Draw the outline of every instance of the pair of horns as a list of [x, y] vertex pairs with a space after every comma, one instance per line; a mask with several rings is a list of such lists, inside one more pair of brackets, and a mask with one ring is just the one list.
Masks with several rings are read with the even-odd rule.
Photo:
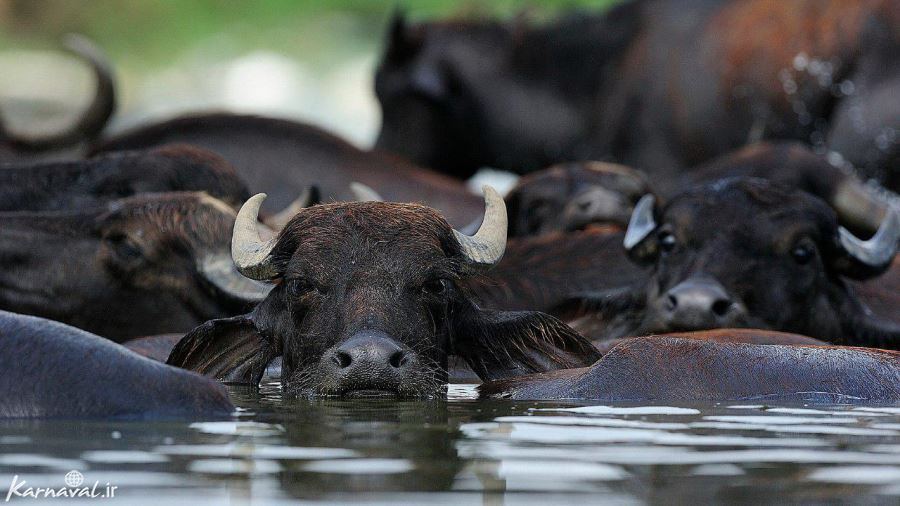
[[[267, 194], [261, 193], [250, 198], [241, 208], [235, 221], [231, 248], [234, 264], [239, 272], [250, 279], [259, 280], [269, 280], [281, 276], [272, 262], [272, 252], [278, 237], [267, 240], [261, 239], [257, 225], [259, 209]], [[481, 266], [492, 265], [499, 261], [505, 251], [507, 230], [507, 217], [504, 200], [491, 186], [484, 186], [485, 215], [481, 226], [475, 234], [470, 236], [454, 230], [454, 236], [461, 246], [462, 254], [469, 263]]]
[[[838, 230], [838, 237], [841, 247], [854, 259], [869, 267], [877, 269], [883, 268], [891, 262], [897, 251], [900, 240], [900, 211], [889, 206], [884, 217], [873, 237], [865, 241], [855, 236], [848, 230], [841, 225]], [[648, 194], [641, 198], [635, 207], [628, 226], [623, 243], [625, 248], [629, 251], [646, 238], [657, 226], [654, 217], [655, 198]]]

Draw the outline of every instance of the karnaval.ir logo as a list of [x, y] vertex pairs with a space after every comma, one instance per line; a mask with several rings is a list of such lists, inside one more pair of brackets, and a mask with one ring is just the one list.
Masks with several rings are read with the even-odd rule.
[[18, 475], [14, 475], [4, 501], [9, 502], [13, 497], [38, 499], [64, 497], [69, 498], [113, 498], [118, 487], [107, 482], [102, 487], [97, 480], [90, 486], [85, 485], [85, 477], [79, 470], [70, 470], [63, 479], [65, 486], [57, 488], [49, 487], [30, 487], [25, 479], [20, 479]]

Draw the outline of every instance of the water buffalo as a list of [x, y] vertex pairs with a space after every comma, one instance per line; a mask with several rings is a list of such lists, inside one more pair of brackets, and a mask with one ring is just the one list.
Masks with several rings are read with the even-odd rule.
[[399, 14], [389, 28], [387, 47], [376, 75], [375, 90], [383, 110], [383, 126], [376, 146], [398, 152], [418, 163], [464, 178], [483, 166], [526, 172], [569, 160], [609, 160], [646, 170], [654, 179], [674, 179], [680, 171], [758, 139], [794, 139], [837, 152], [896, 192], [900, 186], [900, 102], [894, 99], [900, 88], [900, 5], [897, 0], [798, 0], [789, 2], [694, 0], [681, 1], [641, 0], [619, 4], [602, 15], [574, 15], [541, 26], [493, 21], [456, 21], [410, 24]]
[[235, 410], [222, 386], [204, 377], [141, 357], [107, 340], [78, 329], [50, 320], [0, 311], [0, 365], [4, 372], [0, 377], [0, 387], [5, 393], [0, 401], [0, 419], [17, 418], [121, 418], [134, 419], [226, 417]]
[[[666, 336], [670, 337], [688, 339], [697, 339], [715, 342], [758, 344], [801, 345], [810, 345], [827, 346], [829, 343], [810, 337], [797, 334], [767, 330], [756, 329], [727, 328], [701, 331], [674, 333], [667, 333]], [[634, 337], [623, 337], [599, 342], [597, 348], [604, 355], [622, 342], [632, 339]], [[140, 352], [129, 345], [130, 349]]]
[[633, 260], [651, 267], [648, 281], [642, 288], [616, 294], [575, 297], [557, 311], [583, 333], [597, 339], [662, 332], [728, 327], [766, 328], [807, 335], [830, 342], [891, 348], [900, 347], [900, 325], [874, 317], [854, 293], [847, 280], [867, 280], [887, 271], [894, 257], [900, 237], [900, 214], [895, 209], [888, 212], [878, 232], [868, 241], [862, 241], [840, 226], [832, 209], [823, 201], [807, 193], [761, 179], [735, 178], [693, 188], [672, 199], [663, 209], [656, 209], [650, 196], [638, 203], [623, 242]]
[[599, 162], [562, 163], [522, 177], [505, 197], [509, 218], [509, 238], [579, 230], [595, 225], [619, 227], [623, 230], [627, 225], [634, 205], [642, 196], [652, 192], [649, 184], [641, 173], [625, 166]]
[[493, 269], [464, 283], [481, 306], [492, 309], [515, 310], [549, 310], [574, 295], [582, 292], [621, 289], [646, 280], [647, 269], [631, 261], [622, 246], [623, 233], [615, 230], [591, 229], [591, 230], [563, 233], [557, 232], [534, 237], [524, 237], [510, 240], [503, 258]]
[[273, 240], [263, 241], [257, 231], [257, 214], [265, 194], [252, 197], [240, 210], [232, 242], [232, 256], [239, 271], [255, 280], [270, 280], [276, 283], [267, 297], [248, 315], [210, 321], [188, 334], [175, 348], [167, 362], [228, 382], [257, 384], [267, 364], [276, 356], [282, 356], [282, 384], [286, 393], [299, 396], [382, 396], [406, 398], [431, 398], [443, 395], [447, 381], [448, 355], [460, 356], [483, 380], [592, 363], [600, 356], [590, 343], [554, 318], [542, 313], [482, 310], [474, 304], [459, 282], [498, 262], [506, 245], [506, 211], [502, 199], [490, 186], [485, 188], [485, 220], [472, 237], [456, 231], [434, 210], [420, 205], [377, 202], [338, 203], [314, 206], [301, 211]]
[[94, 138], [99, 135], [114, 111], [116, 102], [113, 75], [105, 56], [100, 49], [84, 37], [72, 35], [64, 39], [64, 48], [89, 64], [96, 80], [96, 91], [92, 102], [82, 114], [76, 123], [61, 131], [38, 136], [25, 136], [14, 133], [0, 121], [0, 162], [22, 161], [46, 155], [46, 153], [69, 147]]
[[480, 199], [459, 182], [386, 153], [362, 150], [333, 135], [313, 126], [286, 120], [230, 114], [203, 114], [182, 117], [139, 128], [105, 140], [94, 148], [93, 152], [143, 149], [168, 143], [186, 143], [208, 149], [220, 155], [233, 165], [252, 191], [264, 191], [272, 196], [262, 210], [268, 214], [284, 208], [309, 186], [317, 185], [323, 201], [347, 201], [357, 199], [348, 184], [353, 180], [371, 187], [390, 200], [402, 202], [423, 202], [441, 211], [451, 223], [460, 226], [470, 223], [480, 215]]
[[84, 209], [100, 205], [108, 201], [144, 193], [158, 193], [178, 191], [203, 191], [237, 209], [249, 196], [249, 192], [230, 165], [214, 153], [187, 145], [168, 145], [150, 150], [112, 153], [85, 160], [0, 165], [0, 211], [48, 211]]
[[[815, 153], [805, 145], [796, 141], [770, 142], [763, 141], [745, 147], [685, 171], [676, 181], [655, 180], [650, 185], [641, 172], [624, 166], [599, 162], [582, 162], [561, 164], [523, 176], [506, 197], [510, 220], [510, 237], [538, 235], [554, 231], [575, 230], [598, 226], [626, 226], [634, 205], [644, 194], [653, 193], [662, 201], [696, 185], [734, 177], [756, 177], [778, 182], [808, 192], [825, 200], [835, 208], [844, 224], [861, 233], [874, 233], [891, 202], [900, 202], [897, 196], [871, 182], [863, 182], [835, 156], [826, 157]], [[833, 164], [830, 158], [842, 166]]]
[[527, 400], [574, 399], [666, 403], [711, 401], [793, 402], [814, 403], [900, 403], [900, 352], [874, 349], [830, 346], [764, 345], [657, 336], [629, 339], [616, 346], [592, 367], [549, 372], [487, 383], [479, 387], [481, 397]]
[[110, 202], [104, 207], [87, 210], [52, 213], [0, 213], [0, 308], [61, 321], [114, 340], [146, 335], [188, 331], [206, 320], [240, 313], [266, 293], [265, 287], [239, 276], [230, 260], [228, 246], [236, 214], [230, 206], [203, 193], [172, 193], [168, 194], [148, 194]]

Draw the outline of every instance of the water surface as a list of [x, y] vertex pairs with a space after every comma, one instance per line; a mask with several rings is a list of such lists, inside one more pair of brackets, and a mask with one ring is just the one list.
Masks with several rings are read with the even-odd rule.
[[[898, 504], [900, 500], [900, 407], [824, 407], [744, 405], [643, 406], [473, 400], [472, 386], [451, 386], [447, 401], [420, 402], [309, 400], [282, 400], [278, 387], [270, 384], [259, 394], [246, 388], [230, 390], [240, 412], [233, 419], [193, 423], [177, 422], [19, 421], [0, 423], [0, 492], [4, 499], [14, 475], [32, 487], [64, 487], [64, 476], [74, 469], [82, 473], [85, 485], [116, 485], [115, 498], [86, 500], [82, 503], [137, 504], [288, 504], [299, 500], [331, 502], [462, 504], [541, 504], [582, 501], [612, 504], [740, 502], [765, 503], [777, 502]], [[48, 504], [72, 504], [76, 499], [47, 499]], [[34, 504], [34, 499], [13, 498], [13, 503]]]

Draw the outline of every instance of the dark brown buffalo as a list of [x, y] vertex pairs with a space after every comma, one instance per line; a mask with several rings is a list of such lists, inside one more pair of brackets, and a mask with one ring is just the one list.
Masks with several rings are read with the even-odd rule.
[[214, 153], [187, 145], [168, 145], [163, 147], [142, 151], [109, 153], [85, 160], [0, 165], [0, 211], [51, 211], [84, 209], [101, 205], [110, 200], [127, 197], [142, 193], [157, 193], [179, 191], [203, 191], [235, 208], [249, 197], [248, 190], [230, 165]]
[[618, 231], [595, 228], [590, 230], [565, 233], [552, 233], [534, 237], [526, 237], [510, 240], [503, 258], [493, 269], [465, 283], [481, 306], [492, 309], [513, 310], [549, 310], [576, 294], [587, 292], [622, 289], [643, 281], [647, 274], [647, 269], [632, 262], [628, 257], [622, 245], [624, 234]]
[[487, 383], [478, 388], [482, 397], [527, 400], [572, 399], [665, 403], [710, 401], [792, 402], [838, 404], [900, 403], [900, 353], [877, 349], [825, 346], [763, 345], [659, 336], [629, 339], [615, 347], [591, 367], [550, 372]]
[[561, 164], [523, 176], [505, 197], [510, 223], [509, 238], [545, 234], [551, 232], [571, 232], [597, 225], [619, 227], [624, 230], [628, 223], [634, 204], [644, 195], [653, 191], [641, 173], [625, 166], [599, 162], [579, 162]]
[[0, 311], [0, 369], [0, 388], [7, 393], [0, 401], [0, 419], [19, 418], [65, 418], [142, 419], [175, 418], [192, 419], [228, 416], [235, 409], [221, 385], [195, 374], [141, 357], [105, 339], [63, 324], [39, 318]]
[[887, 271], [895, 255], [900, 234], [900, 215], [895, 209], [887, 214], [878, 233], [870, 241], [862, 241], [838, 225], [835, 214], [824, 201], [806, 193], [760, 179], [737, 178], [700, 186], [679, 195], [662, 208], [654, 208], [651, 198], [638, 204], [623, 243], [634, 261], [650, 266], [649, 279], [643, 287], [624, 292], [576, 297], [557, 310], [578, 330], [594, 339], [727, 327], [749, 327], [794, 332], [831, 342], [887, 348], [900, 348], [900, 324], [876, 317], [858, 298], [848, 281], [872, 279]]
[[207, 114], [182, 117], [137, 129], [109, 139], [94, 148], [94, 152], [142, 149], [174, 142], [192, 144], [215, 152], [232, 164], [253, 192], [266, 192], [271, 196], [263, 210], [270, 213], [283, 209], [310, 186], [318, 186], [323, 202], [356, 200], [357, 196], [351, 191], [350, 183], [356, 181], [371, 187], [388, 200], [402, 202], [423, 202], [441, 211], [451, 223], [460, 226], [470, 223], [480, 216], [480, 199], [455, 180], [382, 152], [362, 150], [333, 135], [313, 126], [286, 120], [227, 114]]
[[486, 187], [484, 221], [473, 237], [455, 231], [435, 210], [419, 205], [376, 202], [327, 204], [307, 208], [292, 219], [275, 240], [263, 241], [256, 230], [258, 210], [265, 195], [254, 196], [239, 212], [231, 252], [238, 270], [256, 280], [272, 280], [275, 284], [268, 296], [249, 315], [210, 321], [191, 332], [174, 349], [167, 363], [184, 367], [227, 382], [257, 384], [271, 359], [283, 356], [281, 382], [290, 395], [425, 397], [443, 396], [447, 384], [448, 356], [461, 357], [483, 380], [593, 363], [599, 356], [589, 343], [553, 317], [538, 312], [505, 312], [479, 309], [461, 288], [460, 282], [499, 260], [506, 243], [506, 212], [501, 197]]
[[[701, 331], [664, 334], [669, 337], [688, 339], [695, 339], [716, 342], [730, 343], [794, 345], [816, 345], [827, 346], [828, 343], [811, 337], [795, 334], [768, 330], [732, 328]], [[596, 347], [604, 355], [621, 343], [634, 337], [623, 337], [599, 342]]]
[[12, 311], [54, 319], [118, 341], [137, 336], [187, 331], [207, 320], [240, 313], [265, 294], [267, 289], [238, 275], [232, 265], [228, 250], [236, 213], [230, 206], [203, 193], [146, 194], [111, 202], [104, 207], [88, 210], [52, 213], [0, 213], [0, 308]]
[[64, 48], [89, 64], [96, 80], [96, 91], [92, 102], [82, 114], [76, 123], [59, 132], [50, 133], [40, 136], [25, 136], [14, 133], [0, 121], [0, 163], [5, 162], [22, 161], [46, 156], [50, 153], [93, 139], [100, 134], [115, 109], [116, 99], [112, 72], [102, 51], [85, 38], [78, 36], [70, 36], [64, 42]]
[[645, 170], [656, 180], [674, 180], [681, 168], [693, 166], [750, 142], [763, 139], [793, 139], [836, 152], [896, 192], [900, 186], [900, 103], [895, 98], [900, 88], [900, 6], [899, 0], [687, 1], [640, 0], [621, 4], [602, 15], [576, 15], [543, 25], [489, 21], [446, 21], [408, 25], [402, 17], [394, 19], [374, 86], [385, 118], [377, 145], [404, 155], [416, 162], [464, 178], [483, 165], [524, 172], [571, 160], [611, 160]]

